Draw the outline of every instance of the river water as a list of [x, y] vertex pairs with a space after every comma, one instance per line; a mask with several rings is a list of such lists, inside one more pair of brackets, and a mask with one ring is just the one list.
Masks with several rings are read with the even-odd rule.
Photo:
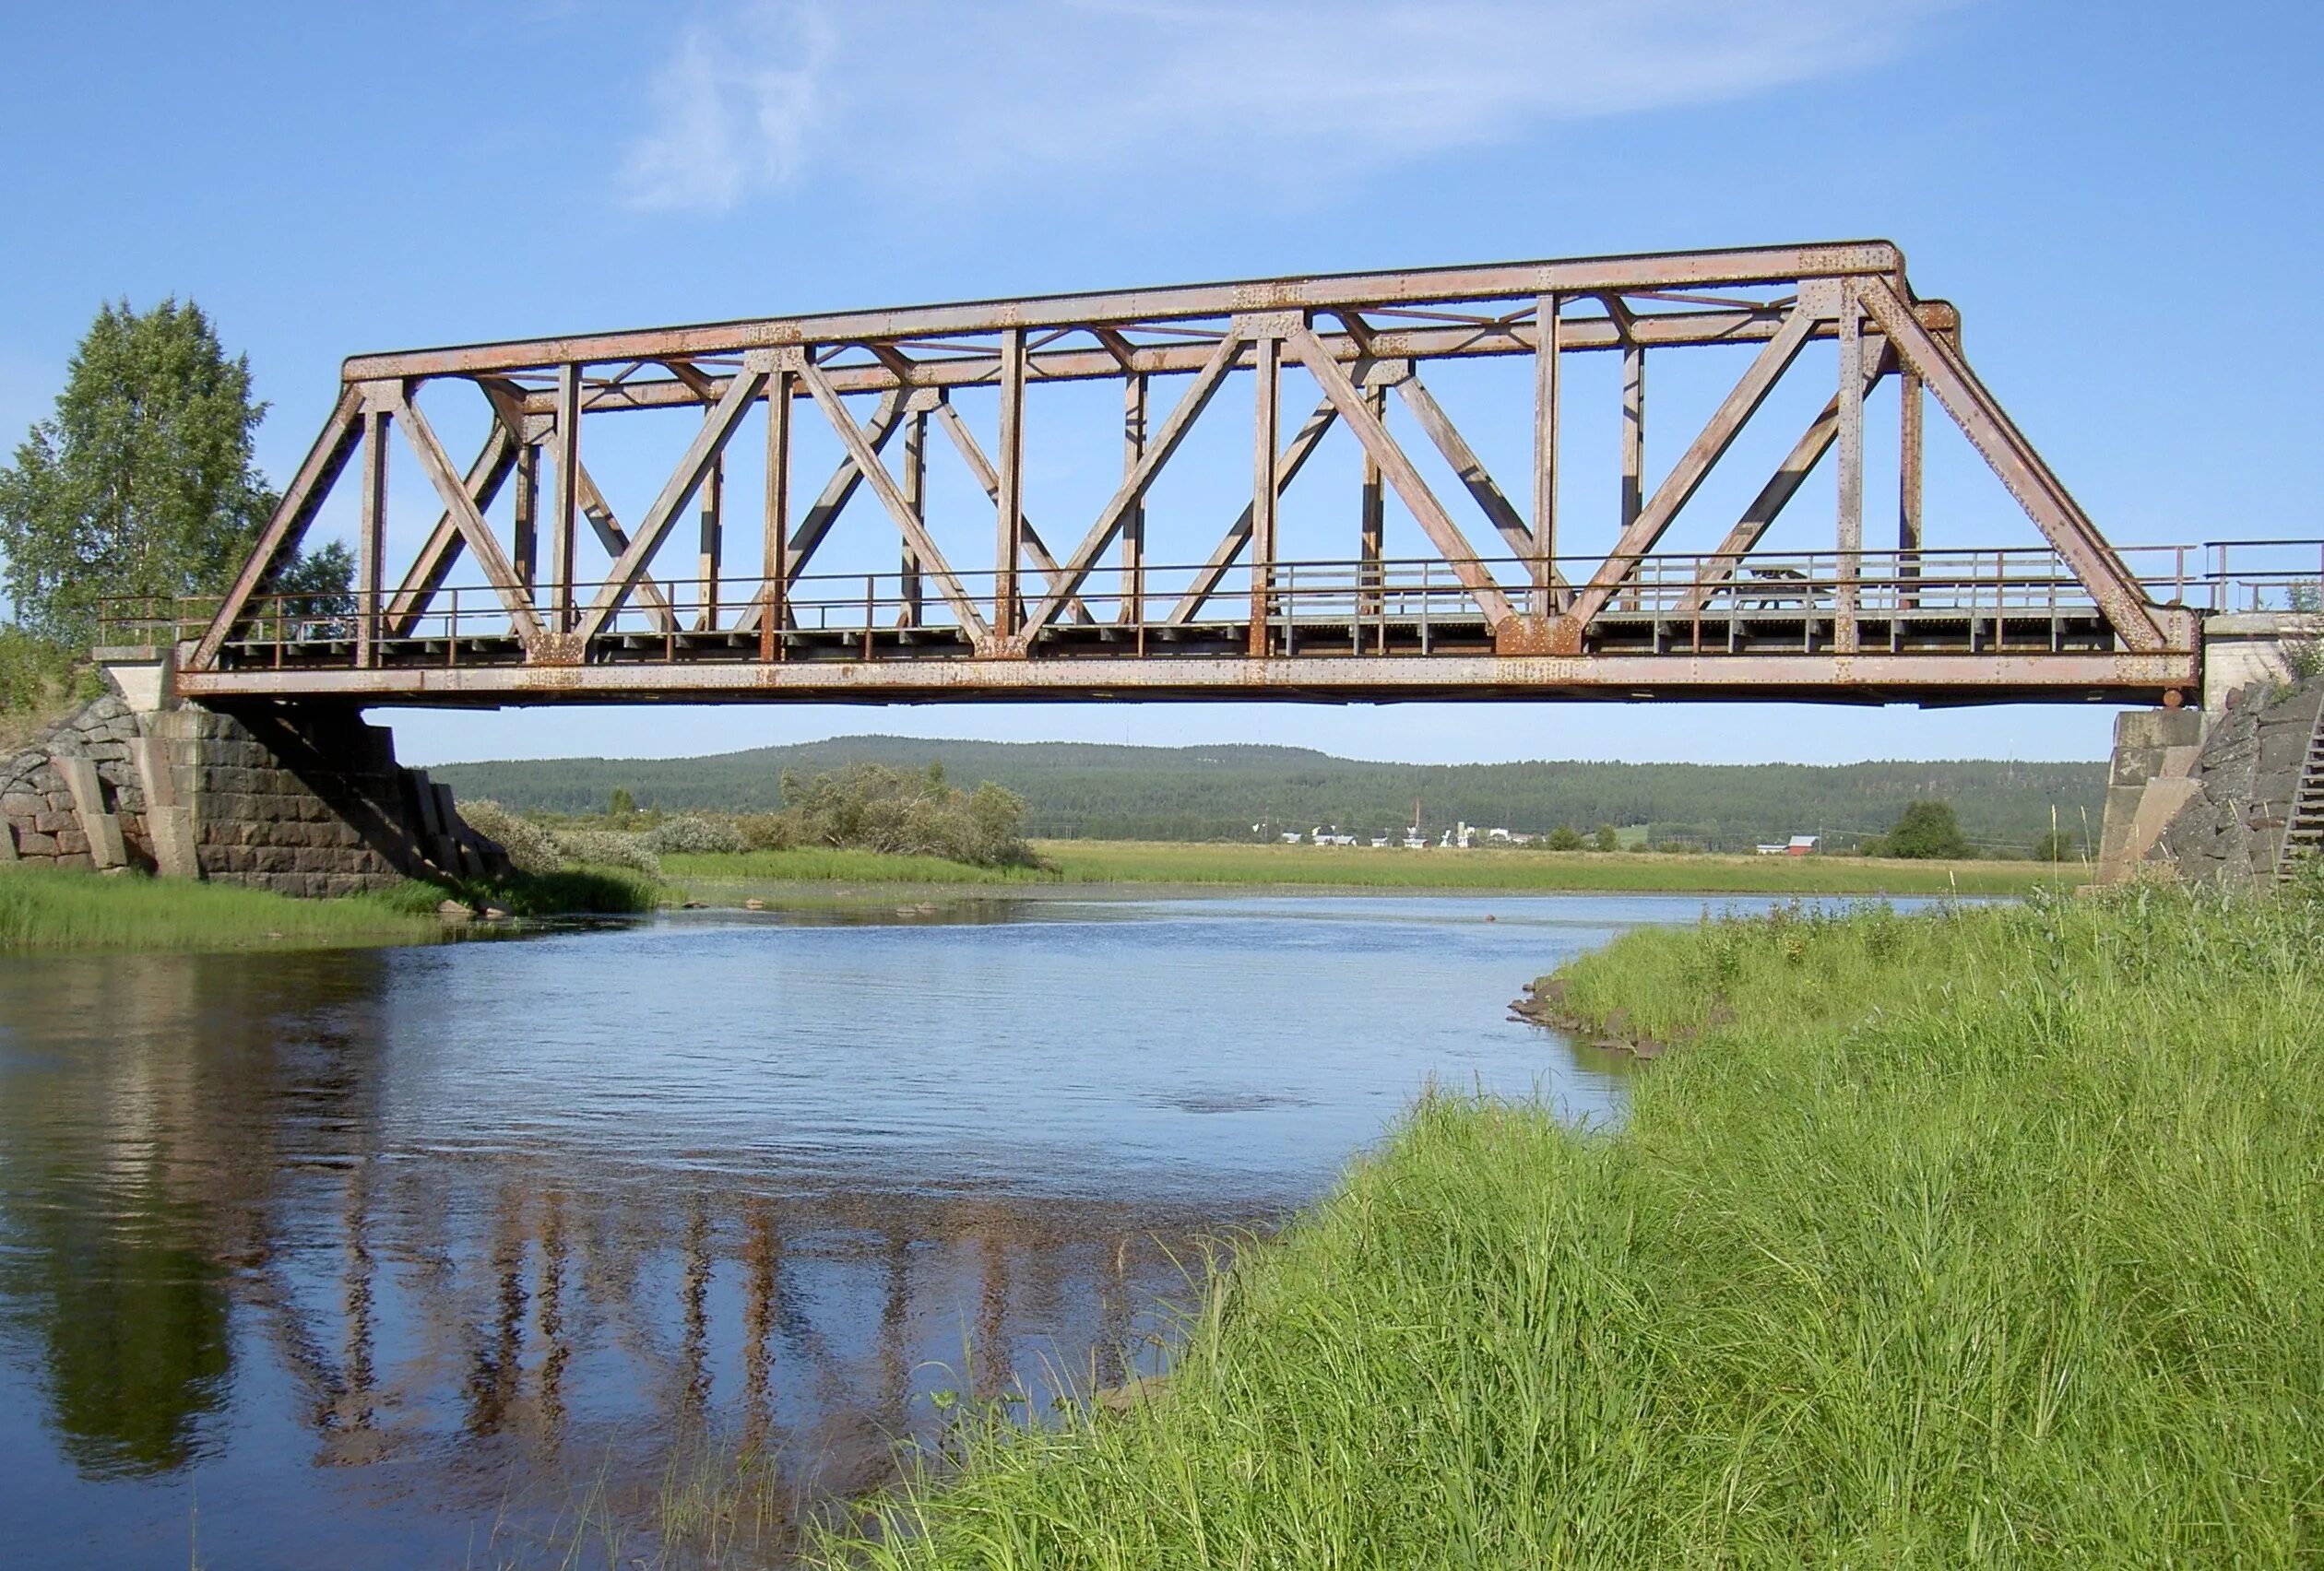
[[1545, 1098], [1577, 1120], [1618, 1115], [1627, 1065], [1506, 1017], [1521, 984], [1634, 924], [1693, 920], [1693, 896], [973, 901], [848, 910], [700, 913], [506, 940], [307, 954], [0, 958], [0, 1562], [26, 1565], [395, 1567], [556, 1563], [586, 1518], [638, 1519], [673, 1447], [703, 1435], [770, 1454], [799, 1507], [883, 1482], [898, 1439], [935, 1434], [943, 1398], [1111, 1384], [1153, 1347], [1204, 1242], [1266, 1226], [1319, 1195], [1428, 1083]]

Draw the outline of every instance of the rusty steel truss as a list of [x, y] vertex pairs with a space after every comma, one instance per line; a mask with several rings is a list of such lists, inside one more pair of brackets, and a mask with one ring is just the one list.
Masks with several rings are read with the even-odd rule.
[[[1949, 703], [2036, 697], [2156, 701], [2200, 686], [2196, 616], [2152, 597], [1968, 366], [1951, 306], [1915, 295], [1893, 244], [1852, 242], [1321, 277], [788, 317], [350, 358], [335, 408], [228, 595], [185, 629], [179, 683], [190, 696], [458, 704], [684, 699], [1749, 697]], [[1035, 389], [1092, 381], [1120, 387], [1123, 479], [1093, 520], [1062, 535], [1038, 531], [1022, 500]], [[1660, 549], [1707, 476], [1810, 344], [1837, 345], [1837, 385], [1764, 486], [1708, 552]], [[1604, 555], [1561, 552], [1561, 367], [1593, 352], [1620, 356], [1623, 426], [1618, 538]], [[1194, 424], [1234, 380], [1250, 387], [1251, 490], [1239, 518], [1156, 551], [1145, 500]], [[1921, 470], [1925, 393], [1993, 468], [2046, 542], [2032, 550], [1941, 549], [1923, 540]], [[1495, 480], [1426, 383], [1439, 366], [1483, 356], [1530, 360], [1533, 460], [1516, 496]], [[1642, 410], [1648, 357], [1740, 344], [1751, 349], [1740, 376], [1655, 485], [1647, 485]], [[620, 520], [590, 475], [587, 433], [599, 419], [659, 408], [699, 410], [685, 453], [642, 515]], [[1293, 561], [1277, 550], [1279, 500], [1334, 424], [1361, 450], [1345, 559]], [[352, 467], [361, 572], [351, 611], [272, 593], [273, 580]], [[931, 421], [990, 501], [990, 561], [951, 561], [931, 534], [927, 481]], [[1901, 386], [1894, 545], [1865, 542], [1866, 396], [1891, 376]], [[387, 560], [387, 455], [398, 438], [419, 460], [441, 515], [415, 554]], [[895, 571], [821, 573], [815, 553], [862, 490], [897, 536]], [[1829, 455], [1839, 495], [1828, 549], [1775, 558], [1761, 549], [1768, 529]], [[723, 458], [749, 428], [767, 456], [746, 576], [724, 554], [732, 514]], [[489, 436], [465, 467], [445, 450], [417, 401], [427, 384], [463, 384], [490, 409]], [[792, 432], [805, 420], [827, 423], [845, 455], [812, 497], [793, 470]], [[1389, 423], [1391, 402], [1459, 478], [1441, 496]], [[1388, 494], [1416, 521], [1431, 554], [1400, 561], [1382, 551]], [[998, 391], [989, 448], [954, 401], [966, 388]], [[655, 572], [691, 510], [699, 550], [683, 575]], [[584, 529], [611, 563], [594, 583], [575, 569]], [[1317, 396], [1286, 419], [1286, 381], [1298, 376]], [[462, 557], [481, 585], [447, 586]], [[505, 527], [486, 513], [513, 486]]]

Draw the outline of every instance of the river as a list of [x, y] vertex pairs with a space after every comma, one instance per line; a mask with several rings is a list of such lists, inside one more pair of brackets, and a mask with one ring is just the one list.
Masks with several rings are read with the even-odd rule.
[[555, 1562], [584, 1518], [639, 1518], [673, 1447], [702, 1435], [770, 1453], [800, 1509], [887, 1480], [895, 1439], [936, 1433], [943, 1400], [1119, 1382], [1123, 1352], [1144, 1365], [1204, 1244], [1269, 1225], [1319, 1195], [1427, 1084], [1546, 1098], [1575, 1120], [1618, 1117], [1628, 1065], [1506, 1017], [1521, 984], [1634, 924], [1693, 920], [1694, 896], [952, 900], [853, 910], [692, 913], [504, 940], [315, 953], [0, 959], [0, 1527], [10, 1565], [396, 1567]]

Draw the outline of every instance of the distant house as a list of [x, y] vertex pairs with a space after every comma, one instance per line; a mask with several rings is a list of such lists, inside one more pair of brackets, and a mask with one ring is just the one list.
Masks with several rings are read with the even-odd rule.
[[1805, 856], [1816, 853], [1820, 845], [1820, 836], [1800, 834], [1792, 836], [1784, 849], [1786, 854], [1792, 856]]
[[1789, 848], [1787, 843], [1760, 843], [1755, 845], [1756, 853], [1761, 856], [1779, 856], [1788, 854]]
[[1297, 831], [1282, 833], [1280, 837], [1283, 843], [1288, 845], [1296, 845], [1300, 843], [1304, 837]]

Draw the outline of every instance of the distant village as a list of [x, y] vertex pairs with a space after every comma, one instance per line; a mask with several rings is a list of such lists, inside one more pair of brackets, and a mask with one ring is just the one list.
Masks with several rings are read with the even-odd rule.
[[[1514, 831], [1503, 826], [1483, 827], [1458, 821], [1432, 834], [1424, 828], [1417, 806], [1413, 823], [1368, 836], [1343, 831], [1337, 824], [1313, 826], [1307, 830], [1274, 830], [1281, 844], [1342, 847], [1398, 848], [1408, 850], [1471, 850], [1482, 845], [1524, 846], [1541, 844], [1551, 849], [1594, 848], [1606, 851], [1623, 847], [1612, 841], [1618, 833], [1603, 826], [1594, 839], [1571, 829], [1550, 833]], [[1801, 833], [1781, 842], [1759, 843], [1753, 847], [1758, 855], [1802, 856], [1819, 853], [1822, 837]], [[1253, 823], [1251, 833], [1260, 837], [1271, 833], [1268, 823]]]

